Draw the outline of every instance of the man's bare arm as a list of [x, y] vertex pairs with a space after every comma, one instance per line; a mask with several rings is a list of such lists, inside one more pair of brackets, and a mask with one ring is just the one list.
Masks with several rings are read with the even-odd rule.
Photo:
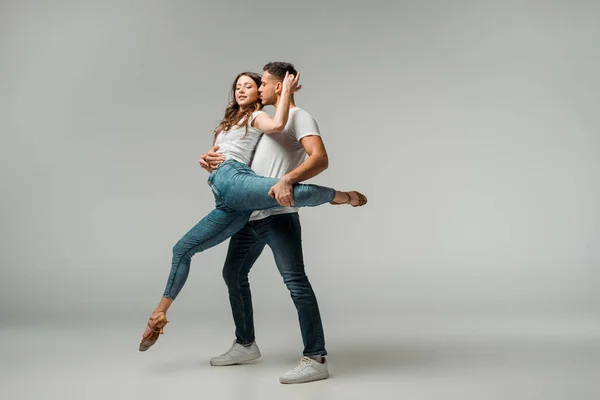
[[309, 156], [306, 160], [296, 168], [281, 178], [279, 182], [270, 189], [269, 195], [277, 200], [280, 205], [285, 206], [293, 206], [293, 190], [292, 185], [309, 179], [316, 176], [328, 168], [328, 156], [323, 142], [320, 136], [315, 135], [306, 136], [299, 141]]
[[291, 171], [283, 177], [281, 179], [286, 181], [291, 184], [298, 183], [307, 180], [316, 176], [328, 168], [328, 156], [323, 142], [320, 136], [314, 135], [306, 136], [299, 141], [308, 155], [308, 158], [300, 165], [295, 169]]

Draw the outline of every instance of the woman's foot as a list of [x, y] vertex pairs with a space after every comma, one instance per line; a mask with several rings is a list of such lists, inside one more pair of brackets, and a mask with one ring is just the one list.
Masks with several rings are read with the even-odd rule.
[[338, 191], [333, 201], [330, 202], [330, 204], [335, 205], [341, 205], [348, 204], [354, 207], [362, 206], [368, 203], [368, 199], [363, 194], [357, 191], [343, 192]]
[[145, 351], [149, 349], [158, 339], [159, 335], [163, 333], [163, 327], [170, 321], [167, 321], [165, 312], [160, 311], [153, 313], [148, 322], [146, 329], [144, 333], [139, 347], [139, 351]]

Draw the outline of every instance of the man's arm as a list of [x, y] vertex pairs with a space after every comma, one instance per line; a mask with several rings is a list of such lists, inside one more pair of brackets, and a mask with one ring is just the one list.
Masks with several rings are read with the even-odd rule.
[[270, 189], [269, 195], [277, 200], [280, 205], [285, 206], [294, 206], [293, 195], [293, 190], [292, 185], [306, 180], [316, 176], [328, 168], [328, 156], [323, 142], [320, 136], [316, 135], [311, 135], [302, 138], [300, 142], [308, 155], [307, 159], [295, 169], [282, 177], [279, 182]]
[[218, 167], [218, 165], [225, 161], [225, 157], [221, 154], [216, 152], [219, 148], [219, 146], [214, 146], [213, 148], [200, 157], [199, 162], [201, 167], [206, 170], [210, 173], [211, 172]]
[[285, 175], [281, 179], [288, 182], [291, 185], [307, 180], [316, 176], [328, 168], [328, 156], [323, 142], [320, 136], [314, 135], [310, 135], [301, 139], [300, 142], [308, 155], [308, 158], [299, 166]]

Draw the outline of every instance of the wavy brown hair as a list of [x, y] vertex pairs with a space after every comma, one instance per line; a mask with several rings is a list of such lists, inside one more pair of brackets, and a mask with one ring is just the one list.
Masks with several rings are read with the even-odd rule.
[[258, 88], [261, 84], [262, 75], [252, 72], [242, 72], [234, 79], [231, 90], [229, 104], [225, 110], [224, 116], [217, 127], [213, 130], [214, 134], [213, 145], [216, 140], [217, 136], [221, 131], [225, 132], [229, 131], [232, 127], [236, 126], [240, 127], [245, 125], [246, 135], [248, 131], [248, 122], [253, 112], [263, 109], [263, 106], [260, 99], [256, 102], [243, 109], [238, 105], [235, 99], [235, 93], [238, 79], [243, 76], [247, 76], [255, 82]]

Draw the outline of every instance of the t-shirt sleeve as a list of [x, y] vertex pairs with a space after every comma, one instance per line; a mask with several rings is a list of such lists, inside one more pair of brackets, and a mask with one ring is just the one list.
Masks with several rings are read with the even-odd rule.
[[265, 113], [264, 111], [260, 110], [258, 111], [254, 111], [251, 116], [248, 123], [251, 125], [256, 117], [257, 116], [261, 114], [261, 113]]
[[318, 125], [315, 119], [308, 113], [303, 110], [298, 110], [293, 116], [293, 133], [296, 139], [296, 140], [300, 141], [303, 137], [310, 136], [321, 136]]

